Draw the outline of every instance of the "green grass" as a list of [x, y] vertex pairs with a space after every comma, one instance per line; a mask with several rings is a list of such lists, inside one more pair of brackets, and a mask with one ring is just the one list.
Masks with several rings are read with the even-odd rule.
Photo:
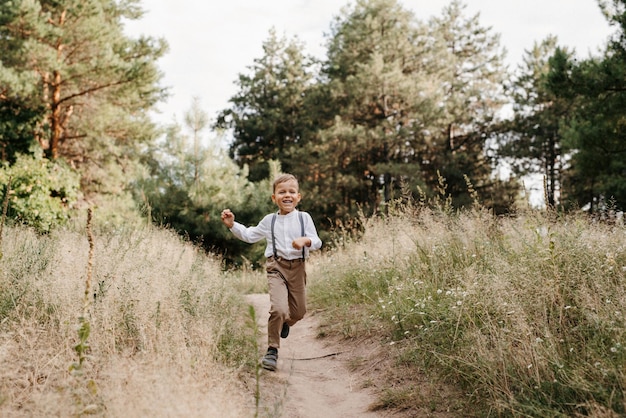
[[[375, 335], [395, 350], [397, 361], [425, 371], [471, 395], [468, 401], [498, 416], [560, 417], [603, 413], [613, 417], [625, 414], [626, 327], [626, 231], [624, 227], [593, 223], [581, 216], [560, 216], [531, 213], [509, 218], [496, 219], [480, 211], [451, 214], [431, 212], [424, 209], [400, 212], [391, 217], [367, 220], [363, 237], [319, 261], [312, 279], [311, 299], [329, 315], [323, 332], [350, 337], [366, 334]], [[393, 405], [403, 390], [396, 389], [383, 391], [386, 398], [393, 392]]]

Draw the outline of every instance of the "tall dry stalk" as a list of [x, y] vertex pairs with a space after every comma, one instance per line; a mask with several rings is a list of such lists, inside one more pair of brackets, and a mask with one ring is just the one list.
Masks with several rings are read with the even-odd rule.
[[92, 224], [92, 210], [90, 207], [87, 212], [87, 218], [86, 231], [89, 244], [89, 251], [87, 267], [87, 271], [83, 301], [82, 312], [81, 316], [79, 318], [79, 327], [78, 332], [79, 338], [79, 342], [74, 348], [78, 355], [78, 363], [74, 363], [71, 367], [72, 370], [80, 370], [86, 358], [86, 354], [89, 348], [87, 341], [90, 333], [90, 324], [87, 318], [89, 313], [90, 301], [90, 293], [92, 277], [94, 250], [94, 241], [91, 228]]
[[11, 189], [12, 176], [9, 176], [4, 199], [3, 204], [3, 208], [2, 217], [0, 223], [0, 258], [2, 258], [2, 244], [3, 228], [5, 223], [8, 210], [9, 197]]

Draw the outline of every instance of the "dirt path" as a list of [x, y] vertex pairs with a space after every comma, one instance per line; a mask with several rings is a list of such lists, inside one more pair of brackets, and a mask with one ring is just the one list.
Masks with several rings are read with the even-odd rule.
[[[390, 417], [389, 413], [369, 411], [369, 407], [376, 399], [374, 395], [364, 388], [362, 378], [350, 373], [346, 367], [346, 362], [350, 360], [350, 350], [329, 345], [316, 338], [317, 323], [314, 315], [307, 314], [304, 319], [293, 327], [288, 338], [281, 341], [281, 348], [279, 352], [278, 370], [276, 372], [262, 371], [261, 380], [261, 404], [259, 417], [308, 418], [331, 417]], [[247, 295], [247, 301], [255, 307], [260, 333], [259, 343], [264, 353], [267, 346], [267, 325], [269, 306], [269, 296], [265, 294]]]

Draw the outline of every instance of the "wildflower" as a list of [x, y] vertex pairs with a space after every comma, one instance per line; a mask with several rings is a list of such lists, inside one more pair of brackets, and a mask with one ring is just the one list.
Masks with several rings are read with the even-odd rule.
[[538, 336], [535, 340], [536, 343], [541, 343], [544, 341], [539, 337]]
[[459, 306], [461, 306], [463, 302], [461, 300], [457, 300], [459, 301], [456, 301], [456, 305]]
[[615, 347], [611, 347], [610, 350], [612, 353], [615, 353], [619, 350]]
[[533, 366], [534, 365], [531, 364], [527, 365], [527, 369], [531, 369]]
[[439, 294], [443, 293], [443, 290], [441, 289], [437, 289], [437, 294]]

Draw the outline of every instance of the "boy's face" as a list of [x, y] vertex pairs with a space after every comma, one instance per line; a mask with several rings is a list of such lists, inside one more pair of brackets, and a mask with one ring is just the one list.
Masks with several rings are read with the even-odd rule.
[[297, 181], [293, 180], [288, 181], [277, 184], [273, 194], [271, 195], [272, 199], [277, 205], [281, 215], [286, 215], [294, 210], [301, 199], [301, 194], [299, 193], [299, 189]]

